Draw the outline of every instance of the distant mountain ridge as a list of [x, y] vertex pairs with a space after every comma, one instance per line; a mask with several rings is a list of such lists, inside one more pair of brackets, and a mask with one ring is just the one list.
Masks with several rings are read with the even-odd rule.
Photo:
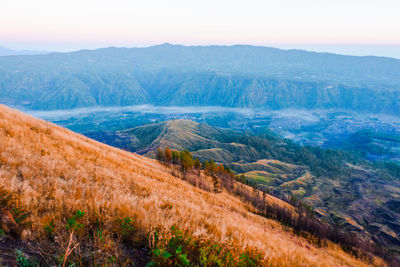
[[33, 109], [66, 109], [99, 105], [110, 106], [121, 106], [141, 104], [168, 105], [207, 105], [237, 107], [262, 107], [270, 109], [277, 109], [289, 107], [304, 108], [338, 108], [376, 112], [393, 113], [400, 113], [400, 60], [390, 58], [345, 56], [332, 54], [241, 45], [229, 46], [187, 46], [165, 44], [144, 48], [108, 48], [67, 53], [53, 53], [45, 55], [0, 57], [0, 102], [12, 105], [18, 105]]
[[51, 52], [46, 51], [27, 50], [15, 50], [0, 46], [0, 56], [9, 56], [26, 55], [34, 55], [47, 54]]

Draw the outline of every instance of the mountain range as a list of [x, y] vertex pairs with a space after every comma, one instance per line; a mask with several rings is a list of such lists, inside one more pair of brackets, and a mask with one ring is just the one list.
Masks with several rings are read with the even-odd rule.
[[27, 55], [34, 55], [47, 54], [51, 52], [44, 51], [26, 50], [15, 50], [0, 46], [0, 56], [10, 56]]
[[291, 108], [337, 108], [361, 111], [380, 112], [396, 114], [400, 111], [400, 60], [390, 58], [345, 56], [325, 53], [317, 53], [298, 50], [283, 50], [272, 48], [241, 45], [231, 46], [186, 46], [165, 44], [144, 48], [108, 48], [67, 53], [55, 53], [33, 56], [0, 57], [0, 102], [30, 109], [67, 109], [100, 105], [105, 106], [121, 106], [141, 104], [196, 106], [258, 107], [272, 109]]

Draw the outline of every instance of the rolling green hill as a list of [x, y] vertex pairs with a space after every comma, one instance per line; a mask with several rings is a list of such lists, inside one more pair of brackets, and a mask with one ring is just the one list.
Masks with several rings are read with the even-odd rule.
[[400, 211], [394, 207], [400, 196], [400, 184], [399, 177], [390, 176], [385, 169], [379, 169], [371, 163], [347, 152], [310, 147], [303, 147], [271, 135], [255, 135], [217, 128], [187, 120], [176, 120], [141, 126], [113, 133], [98, 133], [89, 135], [97, 140], [118, 146], [122, 148], [152, 157], [158, 147], [168, 147], [178, 150], [188, 149], [193, 155], [203, 160], [213, 159], [228, 166], [235, 171], [243, 182], [256, 186], [260, 186], [277, 195], [287, 195], [292, 196], [312, 206], [317, 215], [330, 222], [335, 223], [344, 229], [362, 233], [366, 239], [370, 239], [384, 246], [400, 252]]

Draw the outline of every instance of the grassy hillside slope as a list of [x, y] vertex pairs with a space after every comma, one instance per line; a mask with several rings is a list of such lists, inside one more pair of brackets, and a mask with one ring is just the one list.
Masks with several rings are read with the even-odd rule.
[[[215, 194], [203, 191], [171, 175], [171, 171], [153, 160], [105, 145], [49, 123], [28, 116], [4, 106], [0, 106], [0, 185], [3, 189], [2, 193], [12, 193], [18, 200], [18, 206], [31, 213], [29, 219], [31, 224], [22, 231], [20, 237], [46, 257], [49, 264], [59, 259], [67, 245], [69, 233], [74, 229], [73, 243], [79, 242], [69, 259], [90, 265], [107, 263], [114, 265], [135, 261], [138, 257], [143, 259], [146, 249], [152, 250], [160, 242], [176, 236], [176, 228], [197, 240], [214, 243], [231, 249], [232, 257], [241, 260], [252, 251], [257, 251], [263, 259], [263, 264], [277, 266], [362, 266], [367, 264], [351, 257], [333, 245], [323, 248], [319, 248], [304, 239], [292, 234], [290, 230], [274, 221], [252, 214], [247, 206], [237, 199], [225, 193]], [[180, 257], [185, 253], [177, 250], [175, 256]], [[80, 211], [85, 212], [83, 217]], [[2, 221], [6, 218], [2, 215]]]
[[[400, 214], [398, 209], [393, 208], [398, 202], [400, 184], [398, 176], [388, 174], [386, 169], [380, 169], [346, 152], [310, 147], [303, 147], [273, 136], [256, 136], [213, 127], [186, 120], [175, 120], [140, 126], [115, 133], [114, 135], [129, 136], [126, 140], [134, 140], [119, 143], [120, 147], [153, 157], [156, 147], [168, 147], [179, 150], [188, 149], [194, 156], [204, 160], [212, 159], [228, 166], [239, 174], [244, 174], [246, 181], [254, 186], [263, 187], [269, 192], [280, 195], [287, 194], [305, 202], [316, 210], [318, 215], [346, 230], [363, 234], [367, 238], [399, 254], [400, 250]], [[93, 137], [107, 143], [113, 144], [113, 134], [105, 135], [98, 134]]]

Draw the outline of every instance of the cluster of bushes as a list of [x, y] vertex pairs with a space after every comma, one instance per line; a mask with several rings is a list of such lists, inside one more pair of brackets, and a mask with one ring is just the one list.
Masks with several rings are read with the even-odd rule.
[[202, 164], [198, 158], [194, 158], [188, 150], [179, 151], [173, 150], [172, 151], [169, 147], [165, 147], [164, 151], [160, 148], [157, 149], [157, 159], [164, 164], [168, 165], [172, 164], [180, 166], [183, 172], [187, 172], [193, 170], [197, 170], [204, 169], [207, 175], [221, 175], [228, 174], [234, 178], [234, 172], [230, 169], [222, 164], [216, 164], [212, 159], [209, 161], [204, 161]]
[[[207, 191], [212, 191], [216, 193], [221, 192], [220, 187], [220, 183], [221, 177], [228, 177], [231, 179], [233, 179], [235, 175], [233, 171], [227, 167], [222, 164], [216, 164], [213, 160], [205, 161], [202, 164], [198, 158], [194, 158], [189, 151], [185, 150], [179, 152], [175, 150], [171, 150], [168, 146], [163, 150], [160, 148], [157, 149], [157, 159], [162, 163], [166, 165], [171, 165], [179, 166], [182, 173], [183, 179], [198, 187]], [[205, 180], [200, 176], [202, 168], [204, 170], [205, 174], [211, 177], [213, 186], [210, 188]], [[196, 175], [188, 175], [193, 173]]]
[[163, 163], [167, 165], [173, 164], [178, 165], [180, 165], [183, 172], [186, 172], [194, 167], [195, 169], [199, 169], [201, 168], [201, 164], [198, 158], [194, 159], [191, 154], [188, 150], [181, 151], [179, 152], [175, 150], [172, 150], [168, 147], [166, 147], [164, 151], [160, 148], [158, 148], [157, 153], [157, 159]]
[[[314, 212], [311, 207], [291, 196], [281, 195], [275, 196], [297, 208], [295, 212], [281, 205], [267, 203], [266, 198], [267, 193], [265, 187], [258, 187], [254, 183], [251, 190], [243, 184], [247, 180], [240, 177], [236, 177], [233, 171], [221, 164], [216, 164], [212, 159], [196, 165], [196, 170], [203, 169], [204, 173], [217, 180], [214, 184], [214, 193], [216, 186], [224, 189], [229, 193], [239, 197], [244, 201], [252, 204], [255, 213], [278, 221], [292, 228], [295, 233], [305, 236], [319, 245], [323, 245], [328, 240], [340, 245], [346, 251], [360, 258], [371, 260], [373, 255], [376, 255], [390, 261], [394, 260], [393, 256], [381, 247], [370, 241], [366, 241], [356, 234], [342, 231], [336, 226], [324, 222], [315, 217]], [[167, 153], [172, 150], [167, 147], [164, 151], [158, 148], [158, 159], [165, 159]], [[183, 155], [193, 161], [191, 154], [187, 151], [180, 152], [172, 151], [178, 155]], [[186, 173], [193, 169], [194, 164], [188, 168], [181, 167]], [[179, 160], [170, 162], [174, 164], [183, 164], [179, 156]]]
[[161, 231], [157, 229], [150, 235], [151, 261], [147, 266], [232, 266], [265, 266], [262, 255], [258, 252], [254, 250], [246, 248], [243, 252], [237, 253], [235, 248], [228, 244], [217, 244], [210, 241], [193, 238], [193, 237], [173, 226], [169, 231]]

